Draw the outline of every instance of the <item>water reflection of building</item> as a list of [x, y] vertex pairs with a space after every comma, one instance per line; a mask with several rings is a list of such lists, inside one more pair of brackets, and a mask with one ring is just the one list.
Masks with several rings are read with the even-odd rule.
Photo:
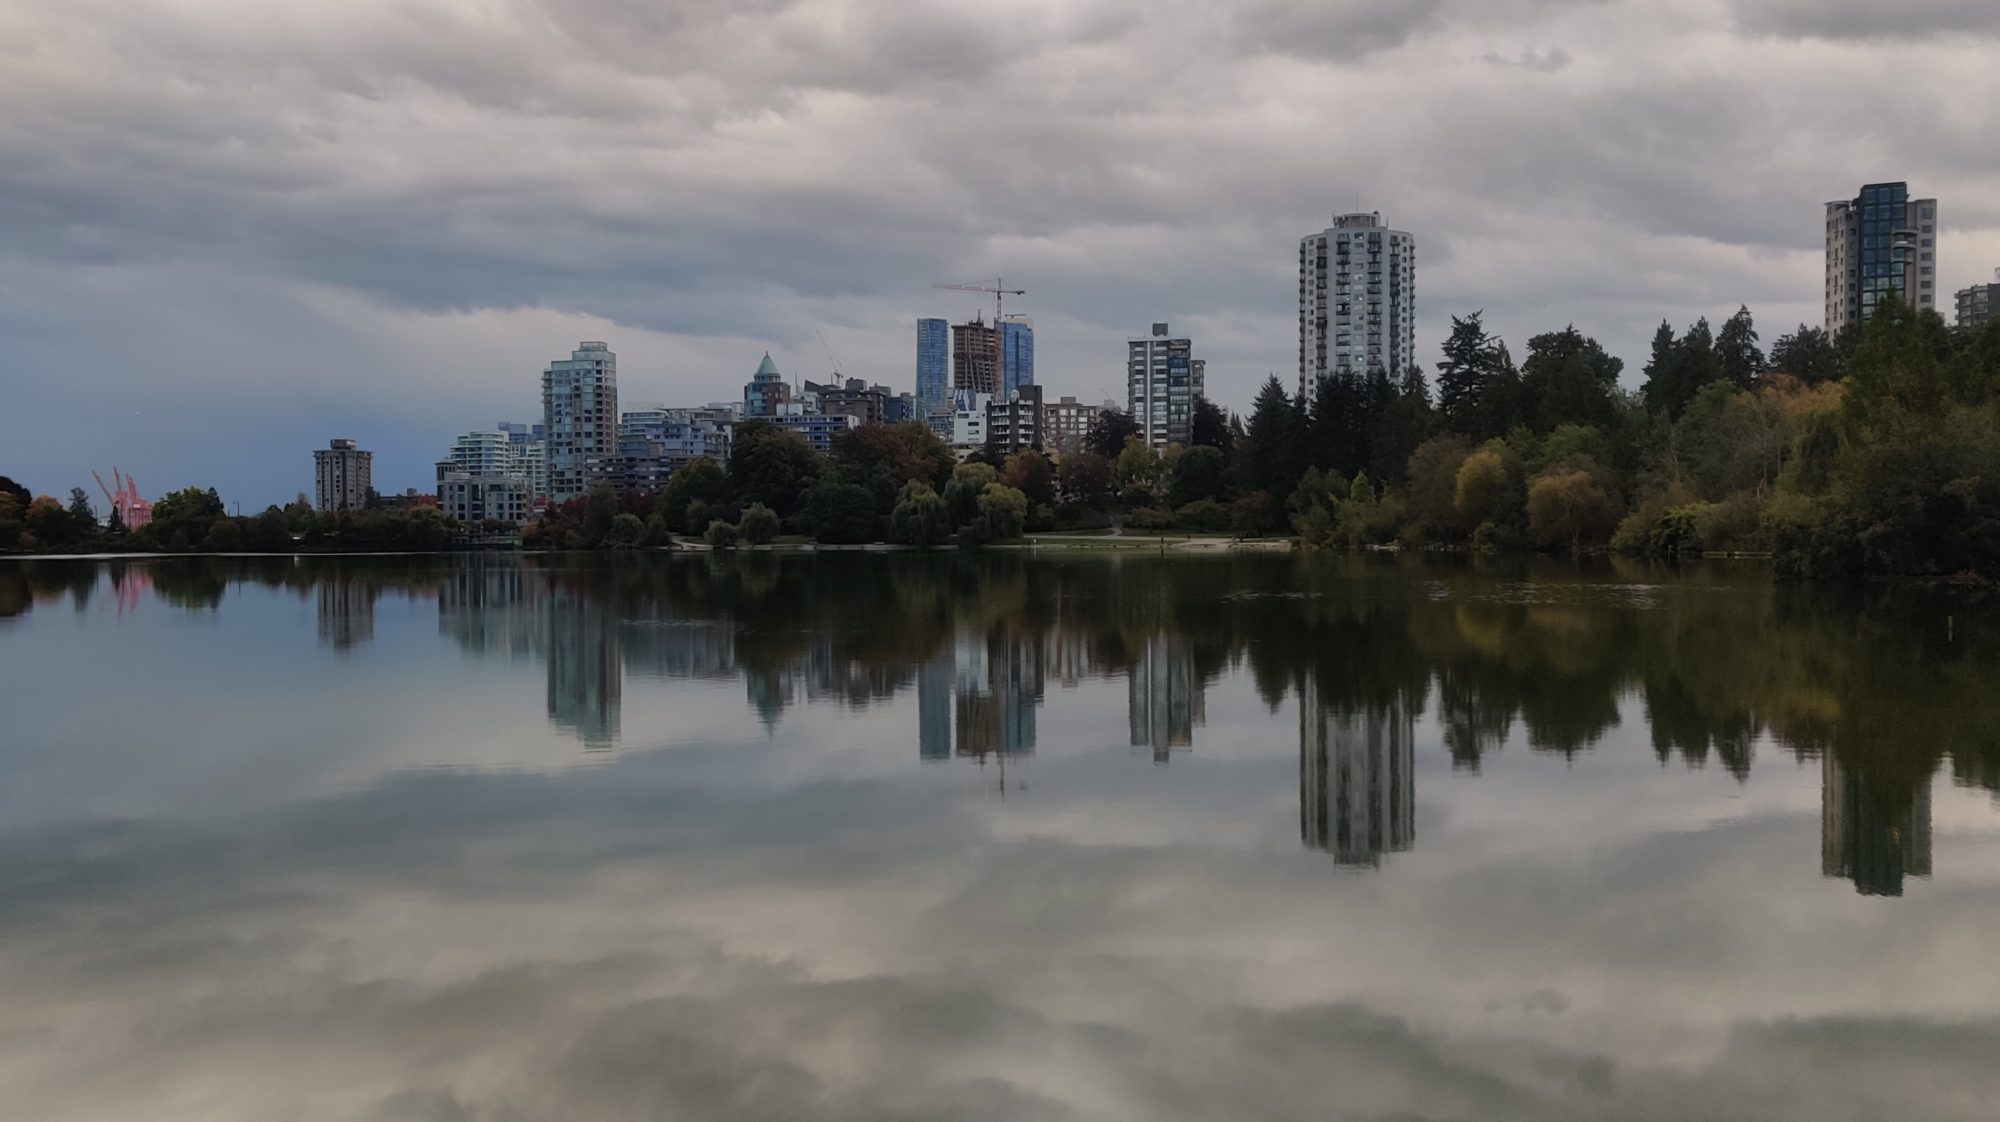
[[557, 587], [548, 599], [550, 645], [547, 681], [548, 716], [557, 726], [570, 729], [590, 748], [612, 747], [619, 735], [623, 666], [619, 634], [609, 611], [589, 595]]
[[1850, 879], [1861, 895], [1901, 896], [1904, 876], [1929, 877], [1932, 869], [1932, 820], [1930, 783], [1928, 777], [1905, 797], [1896, 796], [1861, 773], [1842, 767], [1829, 750], [1822, 755], [1822, 875]]
[[330, 576], [317, 585], [318, 634], [321, 641], [328, 643], [337, 651], [345, 651], [372, 640], [375, 606], [380, 588], [373, 584]]
[[1044, 693], [1043, 654], [1040, 645], [997, 633], [988, 636], [960, 635], [945, 653], [919, 667], [917, 678], [920, 759], [928, 760], [995, 755], [1025, 756], [1033, 754], [1037, 740], [1036, 714]]
[[1128, 674], [1128, 713], [1131, 746], [1150, 748], [1156, 762], [1165, 762], [1174, 748], [1191, 748], [1194, 728], [1205, 723], [1205, 686], [1196, 667], [1191, 644], [1183, 637], [1162, 632], [1148, 638]]
[[1401, 699], [1384, 706], [1344, 712], [1321, 704], [1316, 683], [1308, 675], [1300, 685], [1300, 820], [1302, 841], [1307, 847], [1332, 853], [1341, 865], [1379, 867], [1383, 853], [1408, 851], [1414, 843], [1414, 719]]

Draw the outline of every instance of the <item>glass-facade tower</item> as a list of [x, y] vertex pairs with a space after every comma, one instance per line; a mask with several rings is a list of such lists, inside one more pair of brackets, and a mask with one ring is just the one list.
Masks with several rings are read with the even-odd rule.
[[949, 325], [943, 318], [922, 318], [917, 321], [916, 403], [919, 414], [926, 417], [947, 407], [950, 394]]

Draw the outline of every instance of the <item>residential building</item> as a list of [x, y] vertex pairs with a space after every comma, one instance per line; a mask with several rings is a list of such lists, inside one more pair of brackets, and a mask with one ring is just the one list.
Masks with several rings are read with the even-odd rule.
[[447, 517], [470, 523], [494, 520], [516, 524], [528, 521], [534, 514], [534, 498], [530, 481], [520, 474], [474, 475], [458, 469], [450, 460], [437, 462], [437, 506]]
[[995, 396], [1001, 395], [1003, 378], [1000, 363], [1000, 352], [996, 330], [976, 317], [973, 321], [952, 326], [952, 388]]
[[1205, 362], [1192, 357], [1190, 339], [1171, 337], [1168, 323], [1153, 323], [1151, 335], [1128, 341], [1128, 411], [1138, 426], [1141, 439], [1155, 450], [1189, 443], [1194, 400], [1204, 394]]
[[1850, 326], [1866, 319], [1881, 299], [1891, 293], [1921, 309], [1935, 310], [1937, 200], [1910, 198], [1906, 182], [1865, 184], [1856, 199], [1826, 203], [1825, 256], [1825, 303], [1826, 331], [1835, 337]]
[[452, 465], [453, 470], [465, 475], [497, 477], [520, 474], [518, 461], [519, 451], [506, 432], [497, 430], [477, 430], [465, 433], [456, 438], [444, 461]]
[[793, 402], [792, 388], [779, 372], [767, 351], [751, 380], [745, 387], [743, 406], [743, 417], [768, 417], [777, 414], [781, 408]]
[[2000, 311], [2000, 269], [1995, 269], [1994, 283], [1971, 286], [1956, 293], [1956, 324], [1962, 328], [1970, 328], [1983, 324]]
[[502, 421], [495, 427], [506, 435], [516, 451], [516, 462], [518, 469], [529, 481], [535, 504], [539, 506], [546, 504], [548, 492], [547, 451], [546, 430], [544, 425]]
[[1299, 392], [1308, 402], [1315, 398], [1320, 380], [1329, 377], [1362, 377], [1378, 371], [1397, 379], [1415, 364], [1415, 242], [1410, 233], [1385, 227], [1379, 212], [1335, 215], [1332, 227], [1301, 239], [1299, 254]]
[[803, 436], [814, 449], [822, 454], [830, 452], [833, 439], [856, 426], [853, 417], [843, 414], [836, 415], [805, 413], [800, 405], [785, 406], [787, 411], [767, 418], [772, 423]]
[[985, 449], [989, 406], [992, 401], [992, 395], [960, 389], [953, 392], [952, 412], [942, 415], [950, 421], [949, 433], [944, 437], [960, 457]]
[[1107, 408], [1116, 409], [1114, 402], [1097, 405], [1079, 402], [1074, 396], [1063, 396], [1057, 402], [1045, 404], [1043, 408], [1043, 447], [1059, 455], [1083, 451], [1089, 433], [1098, 418]]
[[806, 393], [818, 395], [818, 411], [825, 414], [845, 414], [853, 417], [857, 424], [881, 423], [888, 420], [891, 412], [891, 402], [898, 399], [887, 387], [879, 384], [870, 385], [862, 379], [846, 379], [840, 384], [818, 385], [809, 381], [805, 383]]
[[1301, 840], [1306, 847], [1331, 853], [1341, 866], [1379, 867], [1383, 854], [1410, 850], [1414, 841], [1414, 719], [1400, 699], [1375, 706], [1346, 707], [1321, 703], [1315, 677], [1309, 671], [1299, 683]]
[[552, 361], [543, 374], [544, 423], [547, 445], [547, 501], [559, 504], [584, 495], [588, 488], [588, 461], [616, 455], [618, 408], [616, 358], [603, 341], [582, 341], [569, 359]]
[[1031, 384], [1016, 389], [1005, 401], [989, 402], [986, 412], [986, 445], [989, 452], [1004, 455], [1023, 449], [1041, 449], [1044, 445], [1042, 388]]
[[885, 404], [885, 422], [894, 424], [921, 418], [925, 415], [919, 411], [915, 394], [905, 392], [891, 397]]
[[925, 416], [947, 409], [951, 382], [949, 325], [943, 318], [922, 318], [917, 321], [917, 344], [915, 394], [918, 415]]
[[1010, 318], [1001, 323], [1001, 395], [1010, 397], [1017, 389], [1035, 384], [1033, 324], [1031, 320]]
[[314, 451], [316, 508], [323, 512], [360, 510], [366, 506], [372, 489], [372, 452], [359, 449], [353, 439], [332, 439], [328, 448]]

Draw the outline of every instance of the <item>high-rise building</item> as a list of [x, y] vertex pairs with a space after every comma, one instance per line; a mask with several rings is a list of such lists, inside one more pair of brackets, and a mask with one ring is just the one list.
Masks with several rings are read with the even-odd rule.
[[1415, 363], [1415, 243], [1410, 233], [1384, 227], [1379, 212], [1336, 215], [1330, 228], [1301, 240], [1299, 255], [1299, 392], [1309, 401], [1315, 397], [1320, 380], [1331, 376], [1362, 377], [1377, 371], [1398, 379]]
[[365, 507], [372, 489], [372, 452], [358, 449], [353, 439], [332, 439], [328, 448], [315, 450], [315, 499], [317, 508], [323, 512], [360, 510]]
[[817, 385], [809, 381], [805, 385], [808, 393], [816, 394], [819, 401], [819, 412], [831, 415], [845, 414], [854, 418], [857, 425], [884, 422], [890, 418], [891, 404], [896, 398], [889, 388], [879, 384], [871, 385], [862, 379], [851, 378], [837, 384]]
[[1001, 324], [1001, 362], [1002, 374], [1001, 397], [1010, 398], [1019, 388], [1035, 385], [1033, 321], [1010, 318]]
[[588, 464], [592, 458], [606, 458], [616, 454], [618, 412], [616, 358], [604, 342], [584, 341], [567, 360], [553, 360], [543, 374], [544, 423], [547, 443], [548, 501], [559, 504], [584, 495], [588, 488]]
[[1866, 184], [1855, 199], [1826, 203], [1825, 256], [1825, 311], [1827, 331], [1834, 336], [1871, 315], [1877, 303], [1890, 292], [1921, 309], [1935, 309], [1937, 200], [1911, 199], [1905, 182]]
[[1984, 323], [2000, 312], [2000, 269], [1996, 269], [1994, 283], [1971, 286], [1956, 293], [1956, 322], [1960, 328], [1971, 328]]
[[916, 406], [920, 416], [926, 416], [947, 408], [951, 382], [949, 325], [943, 318], [922, 318], [917, 321], [917, 348], [915, 392]]
[[[436, 496], [440, 510], [449, 517], [465, 522], [502, 521], [519, 523], [531, 517], [536, 502], [535, 476], [544, 470], [540, 441], [516, 442], [506, 427], [478, 430], [459, 435], [444, 459], [436, 463]], [[526, 430], [528, 426], [516, 425], [515, 429]]]
[[1170, 338], [1169, 323], [1154, 323], [1151, 336], [1131, 339], [1128, 343], [1128, 388], [1127, 409], [1138, 426], [1140, 438], [1156, 451], [1173, 444], [1186, 446], [1190, 440], [1193, 401], [1203, 395], [1205, 386], [1205, 361], [1193, 358], [1189, 338]]
[[1408, 708], [1400, 700], [1381, 705], [1348, 709], [1322, 704], [1315, 678], [1308, 672], [1299, 683], [1301, 840], [1308, 848], [1330, 852], [1341, 865], [1379, 867], [1383, 853], [1408, 851], [1414, 843], [1414, 720]]
[[834, 440], [855, 427], [854, 419], [848, 415], [808, 413], [796, 405], [785, 407], [784, 411], [766, 418], [771, 423], [802, 436], [815, 450], [823, 455], [829, 453]]
[[952, 325], [952, 389], [998, 396], [1002, 394], [1002, 375], [997, 331], [977, 317], [968, 323]]
[[548, 486], [546, 429], [545, 425], [502, 421], [495, 427], [506, 435], [516, 451], [516, 467], [529, 481], [532, 501], [537, 507], [547, 502]]
[[744, 417], [769, 417], [778, 413], [781, 407], [792, 403], [792, 388], [779, 372], [767, 351], [752, 378], [745, 386], [743, 412]]

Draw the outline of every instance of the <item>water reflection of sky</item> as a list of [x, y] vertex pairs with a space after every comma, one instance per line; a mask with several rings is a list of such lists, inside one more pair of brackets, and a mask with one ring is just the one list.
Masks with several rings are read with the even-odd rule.
[[[552, 585], [516, 568], [478, 581], [231, 582], [198, 605], [51, 591], [0, 623], [0, 674], [36, 701], [11, 707], [0, 782], [0, 1097], [26, 1118], [524, 1118], [1987, 1118], [1999, 1087], [2000, 978], [1981, 964], [2000, 905], [2000, 825], [1988, 792], [1941, 777], [1910, 786], [1896, 760], [1797, 752], [1776, 724], [1704, 728], [1682, 711], [1676, 736], [1736, 745], [1698, 767], [1655, 743], [1673, 668], [1633, 670], [1614, 691], [1556, 712], [1532, 695], [1465, 760], [1501, 684], [1456, 648], [1423, 647], [1421, 693], [1382, 631], [1353, 659], [1306, 653], [1273, 708], [1270, 658], [1217, 636], [1231, 621], [1134, 609], [1125, 588], [1033, 587], [1005, 612], [884, 610], [896, 634], [865, 658], [806, 613]], [[1690, 626], [1674, 604], [1617, 608], [1570, 592], [1584, 620], [1542, 620], [1547, 635]], [[1477, 614], [1453, 626], [1534, 668], [1515, 636]], [[1551, 656], [1564, 686], [1592, 679], [1592, 667]], [[1418, 634], [1439, 620], [1398, 614], [1394, 634]], [[1561, 750], [1587, 717], [1587, 745]]]

